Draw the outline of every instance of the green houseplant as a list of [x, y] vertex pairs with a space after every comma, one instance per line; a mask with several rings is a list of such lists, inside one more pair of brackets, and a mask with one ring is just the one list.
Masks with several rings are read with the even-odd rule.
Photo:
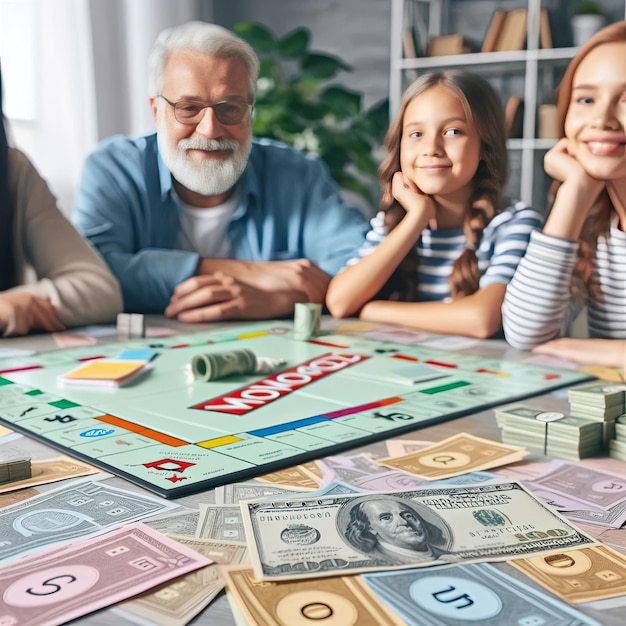
[[310, 30], [304, 27], [298, 28], [279, 38], [265, 25], [251, 22], [234, 25], [233, 30], [254, 48], [261, 61], [252, 127], [254, 136], [279, 140], [305, 152], [319, 156], [326, 164], [332, 177], [342, 188], [358, 194], [371, 208], [378, 204], [377, 166], [376, 152], [380, 147], [389, 123], [387, 98], [365, 111], [363, 107], [362, 94], [331, 81], [341, 72], [351, 71], [351, 67], [338, 57], [310, 50]]

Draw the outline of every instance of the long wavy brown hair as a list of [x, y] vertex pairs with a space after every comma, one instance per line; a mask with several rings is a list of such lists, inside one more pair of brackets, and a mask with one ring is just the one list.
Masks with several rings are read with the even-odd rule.
[[[573, 273], [572, 288], [573, 295], [580, 297], [588, 298], [591, 294], [595, 295], [595, 289], [592, 282], [593, 272], [593, 264], [598, 237], [609, 232], [611, 216], [613, 212], [613, 205], [606, 190], [604, 190], [591, 209], [582, 231], [578, 254], [578, 260]], [[561, 138], [565, 136], [565, 123], [571, 99], [575, 74], [580, 64], [592, 50], [604, 44], [620, 42], [626, 42], [626, 20], [609, 25], [595, 34], [583, 45], [570, 62], [557, 90], [557, 112], [560, 134]], [[551, 196], [555, 195], [560, 183], [556, 180], [551, 187]], [[590, 284], [590, 289], [584, 286]]]
[[[488, 82], [478, 75], [463, 71], [450, 70], [424, 74], [412, 83], [404, 92], [399, 111], [387, 133], [384, 145], [387, 155], [379, 169], [379, 176], [383, 193], [380, 207], [385, 213], [385, 223], [390, 230], [400, 222], [406, 213], [403, 207], [393, 198], [391, 189], [393, 175], [400, 170], [400, 150], [405, 112], [412, 100], [429, 89], [438, 86], [446, 87], [456, 95], [462, 104], [468, 122], [474, 125], [481, 140], [481, 159], [473, 180], [474, 192], [469, 202], [463, 228], [467, 245], [453, 265], [448, 281], [453, 299], [469, 295], [477, 291], [479, 284], [479, 272], [476, 254], [484, 229], [494, 216], [502, 210], [502, 193], [508, 177], [508, 160], [503, 109], [498, 96]], [[402, 300], [414, 300], [416, 295], [417, 254], [414, 248], [397, 268], [380, 295], [387, 298], [392, 294]]]

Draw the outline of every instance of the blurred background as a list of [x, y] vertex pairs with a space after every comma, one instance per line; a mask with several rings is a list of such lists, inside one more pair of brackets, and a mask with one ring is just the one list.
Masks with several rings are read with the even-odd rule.
[[[567, 64], [585, 38], [605, 23], [625, 19], [626, 0], [0, 0], [0, 57], [5, 85], [5, 108], [13, 141], [30, 157], [58, 197], [62, 210], [70, 214], [85, 155], [103, 138], [120, 133], [139, 136], [153, 130], [147, 90], [147, 58], [154, 39], [161, 29], [197, 18], [233, 29], [252, 44], [263, 62], [252, 126], [254, 134], [276, 138], [322, 157], [350, 203], [372, 215], [380, 199], [375, 169], [383, 157], [380, 145], [391, 114], [396, 112], [403, 89], [419, 74], [429, 70], [460, 67], [483, 74], [498, 91], [510, 121], [509, 150], [511, 172], [508, 195], [546, 210], [549, 181], [543, 171], [543, 155], [555, 143], [554, 91]], [[582, 34], [577, 21], [596, 22]]]
[[388, 96], [390, 5], [388, 0], [0, 0], [0, 56], [5, 84], [5, 110], [14, 142], [28, 155], [51, 186], [65, 212], [71, 212], [76, 188], [85, 156], [101, 139], [117, 133], [136, 135], [151, 132], [153, 128], [147, 93], [147, 57], [156, 35], [164, 28], [193, 19], [199, 19], [230, 27], [240, 22], [262, 22], [279, 38], [304, 25], [310, 32], [309, 48], [340, 58], [350, 70], [341, 70], [327, 82], [337, 82], [362, 95], [362, 109], [370, 108]]

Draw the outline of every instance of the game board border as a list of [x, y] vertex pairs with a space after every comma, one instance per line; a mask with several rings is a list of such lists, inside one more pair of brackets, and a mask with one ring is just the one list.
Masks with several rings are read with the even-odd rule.
[[[479, 408], [467, 409], [425, 419], [419, 422], [419, 426], [408, 424], [393, 430], [393, 435], [389, 436], [389, 431], [374, 433], [358, 439], [343, 443], [335, 442], [329, 446], [267, 463], [228, 474], [228, 480], [214, 478], [179, 486], [166, 490], [116, 467], [112, 470], [108, 464], [64, 446], [6, 420], [0, 416], [0, 423], [15, 431], [19, 432], [68, 455], [113, 475], [126, 479], [132, 483], [168, 500], [174, 500], [185, 496], [210, 490], [220, 486], [248, 480], [266, 474], [328, 456], [328, 452], [339, 453], [386, 440], [425, 428], [485, 411], [502, 405], [502, 401], [483, 403]], [[507, 404], [542, 395], [569, 386], [572, 382], [556, 383], [535, 393], [524, 393], [507, 398]], [[593, 376], [579, 372], [581, 378], [574, 383], [578, 384], [594, 379]]]

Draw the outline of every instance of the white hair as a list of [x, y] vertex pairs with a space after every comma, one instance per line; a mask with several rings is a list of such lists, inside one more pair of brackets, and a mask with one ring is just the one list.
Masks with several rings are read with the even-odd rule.
[[247, 72], [249, 80], [250, 98], [253, 102], [259, 69], [259, 60], [254, 50], [249, 44], [229, 30], [214, 24], [198, 21], [192, 21], [163, 30], [157, 37], [153, 46], [149, 59], [150, 96], [159, 96], [163, 86], [163, 75], [165, 65], [170, 54], [176, 50], [193, 50], [201, 52], [220, 58], [235, 58], [242, 62]]

